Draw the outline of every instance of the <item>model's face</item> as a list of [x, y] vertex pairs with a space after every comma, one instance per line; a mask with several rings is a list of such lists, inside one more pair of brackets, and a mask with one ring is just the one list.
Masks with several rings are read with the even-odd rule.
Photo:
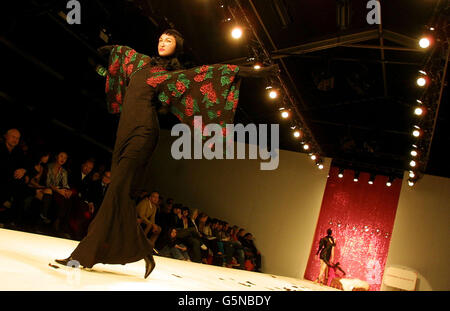
[[67, 159], [67, 157], [68, 157], [66, 153], [59, 153], [57, 157], [57, 163], [62, 166], [63, 165], [66, 163]]
[[158, 52], [161, 57], [165, 57], [170, 56], [174, 54], [176, 49], [176, 41], [174, 36], [164, 34], [160, 37], [158, 45]]

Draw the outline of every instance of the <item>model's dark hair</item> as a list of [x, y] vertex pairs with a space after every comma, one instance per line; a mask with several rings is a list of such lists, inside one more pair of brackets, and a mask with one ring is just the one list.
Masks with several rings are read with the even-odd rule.
[[178, 57], [182, 55], [184, 50], [183, 45], [184, 47], [184, 40], [181, 34], [177, 30], [173, 29], [166, 29], [162, 34], [170, 35], [174, 37], [176, 42], [176, 46], [174, 54], [170, 56], [166, 57], [156, 56], [151, 59], [150, 63], [152, 67], [162, 67], [169, 71], [179, 70], [185, 68], [180, 61]]
[[332, 235], [332, 231], [330, 227], [327, 231], [327, 235], [330, 236]]
[[175, 56], [177, 56], [183, 53], [184, 49], [184, 39], [181, 34], [181, 33], [174, 29], [167, 29], [161, 34], [164, 34], [172, 36], [175, 38], [176, 42]]

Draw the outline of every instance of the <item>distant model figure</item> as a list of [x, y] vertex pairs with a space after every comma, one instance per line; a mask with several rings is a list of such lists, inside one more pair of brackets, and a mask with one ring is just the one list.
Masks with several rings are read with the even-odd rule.
[[328, 228], [327, 232], [327, 236], [323, 237], [319, 242], [319, 248], [316, 255], [319, 255], [320, 261], [320, 270], [318, 278], [315, 281], [325, 285], [327, 284], [326, 278], [328, 274], [328, 268], [334, 260], [334, 248], [336, 245], [334, 238], [332, 236], [332, 230]]

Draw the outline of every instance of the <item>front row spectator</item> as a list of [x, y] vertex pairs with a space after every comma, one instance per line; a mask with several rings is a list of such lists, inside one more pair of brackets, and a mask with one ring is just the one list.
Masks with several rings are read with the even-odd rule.
[[246, 233], [241, 240], [242, 246], [244, 247], [244, 251], [247, 259], [250, 259], [255, 268], [254, 270], [257, 272], [261, 272], [261, 254], [257, 249], [254, 243], [252, 234], [250, 233]]
[[44, 151], [36, 154], [36, 158], [32, 162], [26, 174], [29, 180], [28, 184], [27, 193], [24, 200], [24, 210], [28, 221], [31, 226], [36, 226], [36, 220], [39, 216], [39, 211], [40, 207], [37, 203], [42, 204], [45, 194], [51, 195], [51, 189], [46, 187], [47, 169], [47, 164], [49, 160], [50, 156], [50, 152]]
[[[53, 224], [53, 227], [56, 233], [61, 233], [65, 238], [70, 238], [69, 219], [72, 203], [71, 198], [72, 192], [68, 183], [68, 173], [63, 167], [69, 157], [64, 151], [57, 154], [56, 161], [48, 165], [47, 187], [51, 188], [53, 201], [56, 207], [56, 218]], [[49, 204], [43, 207], [41, 215], [44, 221], [49, 221]]]
[[13, 224], [16, 222], [20, 222], [23, 214], [23, 193], [26, 188], [26, 171], [27, 163], [23, 151], [18, 147], [21, 135], [17, 129], [9, 129], [4, 136], [4, 142], [0, 144], [0, 213], [4, 221]]
[[155, 245], [157, 239], [162, 229], [155, 223], [155, 217], [158, 210], [159, 193], [155, 191], [150, 194], [151, 195], [146, 195], [138, 204], [136, 208], [138, 217], [138, 223], [140, 223], [144, 230], [145, 234], [151, 242]]
[[176, 228], [170, 228], [166, 234], [163, 238], [163, 245], [165, 245], [160, 251], [160, 256], [168, 257], [180, 260], [190, 261], [187, 247], [181, 243], [181, 242], [177, 237], [177, 232]]

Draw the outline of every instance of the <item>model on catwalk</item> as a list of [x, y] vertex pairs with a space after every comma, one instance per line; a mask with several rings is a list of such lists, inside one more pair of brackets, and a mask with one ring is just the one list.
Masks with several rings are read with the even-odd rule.
[[183, 38], [177, 30], [169, 29], [160, 36], [158, 46], [158, 56], [152, 57], [138, 53], [127, 46], [113, 45], [100, 48], [101, 54], [109, 53], [108, 70], [97, 71], [106, 77], [106, 94], [109, 111], [120, 116], [112, 158], [111, 175], [111, 182], [96, 216], [90, 225], [86, 236], [68, 258], [55, 261], [66, 266], [72, 260], [77, 261], [82, 267], [90, 268], [97, 263], [110, 264], [125, 264], [145, 259], [145, 279], [155, 267], [152, 239], [147, 238], [142, 228], [137, 222], [136, 204], [132, 194], [137, 190], [145, 189], [144, 181], [151, 156], [158, 142], [159, 132], [158, 114], [159, 106], [165, 107], [181, 121], [192, 128], [200, 125], [202, 130], [205, 124], [194, 124], [194, 116], [202, 116], [202, 120], [221, 125], [225, 131], [226, 123], [232, 123], [238, 102], [240, 81], [242, 77], [266, 77], [278, 73], [278, 65], [272, 65], [257, 71], [249, 67], [223, 64], [208, 65], [184, 70], [177, 57], [183, 52]]

